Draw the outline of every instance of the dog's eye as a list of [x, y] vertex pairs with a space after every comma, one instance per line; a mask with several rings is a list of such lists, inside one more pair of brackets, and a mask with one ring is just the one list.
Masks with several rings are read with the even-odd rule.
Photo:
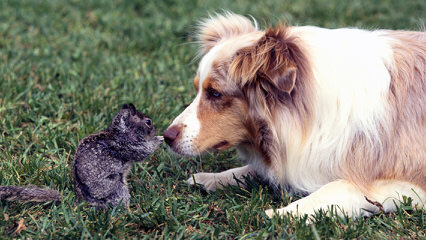
[[210, 88], [207, 90], [209, 98], [212, 98], [217, 99], [221, 97], [222, 95], [221, 93], [216, 90], [212, 88]]

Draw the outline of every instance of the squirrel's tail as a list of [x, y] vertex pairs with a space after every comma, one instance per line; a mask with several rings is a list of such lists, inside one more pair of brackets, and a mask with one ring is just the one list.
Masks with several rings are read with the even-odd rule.
[[20, 186], [0, 186], [0, 200], [16, 201], [15, 200], [26, 202], [46, 202], [50, 201], [61, 202], [61, 196], [59, 192], [55, 190], [42, 188], [31, 186], [22, 187]]

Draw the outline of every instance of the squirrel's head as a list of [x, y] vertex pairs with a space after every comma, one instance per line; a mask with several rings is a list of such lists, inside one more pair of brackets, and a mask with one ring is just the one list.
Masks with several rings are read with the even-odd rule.
[[111, 131], [118, 134], [122, 134], [126, 136], [130, 141], [134, 142], [143, 141], [155, 136], [155, 129], [152, 120], [141, 112], [137, 111], [134, 105], [130, 103], [131, 104], [123, 104], [121, 109], [119, 113], [114, 117], [111, 124], [106, 131]]

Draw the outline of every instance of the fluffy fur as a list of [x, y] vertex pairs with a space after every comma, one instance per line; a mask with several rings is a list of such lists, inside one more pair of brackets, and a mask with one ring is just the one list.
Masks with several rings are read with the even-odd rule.
[[106, 130], [87, 136], [80, 142], [75, 155], [73, 167], [73, 178], [75, 190], [78, 199], [86, 201], [91, 205], [97, 207], [104, 207], [122, 205], [129, 206], [130, 196], [127, 181], [127, 176], [133, 163], [142, 161], [155, 151], [163, 141], [163, 137], [159, 136], [155, 136], [156, 132], [151, 119], [137, 110], [133, 104], [124, 104], [120, 112], [115, 115], [110, 125]]
[[[257, 174], [277, 186], [289, 186], [310, 195], [278, 210], [279, 215], [288, 212], [300, 215], [306, 214], [335, 205], [351, 216], [365, 215], [380, 210], [393, 211], [403, 195], [412, 197], [417, 207], [423, 207], [426, 199], [426, 33], [388, 30], [370, 31], [355, 29], [327, 29], [316, 27], [287, 27], [281, 24], [265, 30], [257, 30], [257, 24], [242, 16], [227, 13], [209, 18], [201, 23], [199, 33], [202, 58], [194, 83], [198, 93], [195, 100], [182, 114], [178, 116], [164, 134], [166, 141], [175, 152], [185, 155], [196, 155], [212, 149], [221, 150], [236, 146], [241, 157], [249, 165], [219, 173], [197, 173], [187, 181], [192, 184], [201, 183], [210, 191], [227, 184], [235, 184], [235, 178], [240, 179], [246, 175]], [[274, 212], [268, 209], [267, 214], [271, 217]]]
[[45, 188], [41, 188], [33, 186], [27, 186], [23, 187], [19, 186], [0, 186], [0, 200], [16, 201], [17, 200], [23, 202], [50, 202], [48, 201], [60, 202], [62, 198], [59, 192], [55, 190]]

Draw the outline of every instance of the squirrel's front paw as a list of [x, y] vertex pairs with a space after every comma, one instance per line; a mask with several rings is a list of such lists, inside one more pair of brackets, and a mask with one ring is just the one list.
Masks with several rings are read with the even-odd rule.
[[154, 150], [158, 148], [163, 142], [164, 141], [164, 137], [162, 136], [154, 136], [152, 143], [153, 145]]
[[164, 140], [164, 137], [162, 136], [155, 136], [155, 137], [157, 141], [159, 146]]

